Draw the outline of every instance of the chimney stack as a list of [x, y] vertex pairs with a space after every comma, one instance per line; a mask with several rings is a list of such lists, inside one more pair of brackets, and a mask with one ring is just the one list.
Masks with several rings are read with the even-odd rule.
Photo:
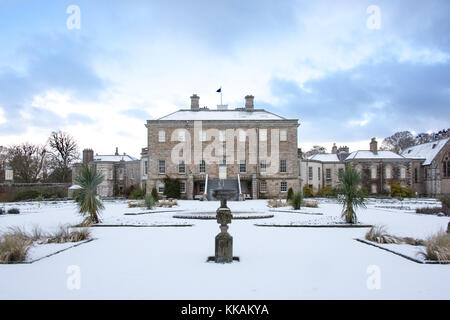
[[370, 144], [370, 151], [371, 151], [375, 154], [377, 154], [378, 150], [376, 138], [372, 138]]
[[337, 154], [338, 150], [335, 142], [334, 144], [333, 142], [332, 151], [330, 151], [334, 154]]
[[117, 155], [115, 156], [119, 155], [118, 151], [118, 147], [116, 147], [115, 155]]
[[91, 162], [93, 162], [94, 158], [94, 153], [92, 149], [84, 149], [83, 152], [83, 160], [82, 158], [83, 164], [87, 164]]
[[349, 153], [349, 147], [347, 146], [340, 146], [338, 150], [338, 153], [343, 152]]
[[254, 96], [252, 95], [249, 95], [245, 96], [245, 109], [254, 109]]
[[196, 94], [194, 94], [190, 97], [191, 101], [191, 108], [192, 110], [197, 109], [199, 109], [199, 101], [200, 97]]

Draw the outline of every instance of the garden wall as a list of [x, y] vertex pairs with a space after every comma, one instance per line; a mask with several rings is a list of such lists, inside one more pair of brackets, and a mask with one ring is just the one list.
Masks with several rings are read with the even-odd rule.
[[71, 183], [13, 183], [15, 184], [0, 183], [0, 201], [8, 201], [17, 193], [21, 192], [34, 190], [42, 193], [63, 195], [63, 197], [67, 197], [68, 193], [68, 189], [71, 185]]

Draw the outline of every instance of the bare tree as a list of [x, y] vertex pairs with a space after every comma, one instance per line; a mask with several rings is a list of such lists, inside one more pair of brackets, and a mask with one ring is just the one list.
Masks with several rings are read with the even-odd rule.
[[403, 131], [395, 133], [391, 136], [384, 139], [382, 143], [381, 150], [389, 150], [399, 154], [405, 149], [416, 144], [416, 141], [413, 135], [408, 131]]
[[416, 136], [416, 144], [421, 144], [434, 141], [437, 140], [448, 137], [450, 136], [450, 129], [444, 129], [442, 130], [437, 132], [427, 133], [421, 133]]
[[19, 145], [14, 145], [8, 148], [7, 155], [9, 165], [11, 166], [14, 172], [14, 180], [18, 182], [30, 183], [37, 182], [41, 177], [47, 153], [45, 146], [35, 145], [28, 143], [23, 143]]
[[71, 182], [71, 169], [70, 167], [73, 162], [79, 158], [78, 146], [74, 138], [70, 134], [63, 132], [59, 131], [57, 132], [52, 132], [49, 138], [48, 143], [50, 149], [49, 158], [49, 164], [52, 171], [49, 177], [50, 180], [56, 182]]

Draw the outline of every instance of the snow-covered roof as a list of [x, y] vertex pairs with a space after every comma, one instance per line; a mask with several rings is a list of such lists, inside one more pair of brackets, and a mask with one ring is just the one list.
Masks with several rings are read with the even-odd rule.
[[324, 162], [340, 162], [340, 161], [337, 154], [329, 153], [325, 153], [321, 154], [315, 154], [307, 158], [309, 160], [314, 160]]
[[94, 157], [94, 162], [117, 162], [122, 161], [122, 160], [126, 162], [131, 161], [135, 161], [139, 159], [133, 157], [129, 155], [97, 155], [95, 156]]
[[359, 150], [351, 153], [345, 160], [346, 162], [347, 160], [364, 159], [404, 159], [404, 157], [395, 153], [391, 151], [384, 150], [380, 150], [376, 153], [373, 152], [369, 150]]
[[244, 110], [246, 109], [223, 110], [200, 109], [196, 110], [186, 109], [182, 109], [158, 119], [159, 120], [282, 120], [286, 119], [282, 117], [262, 109]]
[[407, 158], [418, 159], [425, 159], [422, 165], [430, 165], [433, 160], [436, 156], [446, 144], [450, 138], [446, 138], [439, 140], [435, 141], [414, 146], [408, 148], [403, 151], [402, 155]]

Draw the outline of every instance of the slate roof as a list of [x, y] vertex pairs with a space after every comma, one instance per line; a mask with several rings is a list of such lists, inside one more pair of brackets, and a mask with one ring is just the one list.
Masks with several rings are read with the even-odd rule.
[[245, 110], [244, 108], [238, 109], [218, 110], [214, 109], [205, 109], [201, 108], [196, 110], [186, 109], [182, 109], [165, 116], [156, 120], [287, 120], [282, 117], [262, 109]]
[[446, 138], [439, 140], [414, 146], [408, 148], [403, 151], [402, 155], [407, 158], [418, 159], [424, 159], [421, 165], [430, 165], [433, 160], [446, 144], [450, 138]]

